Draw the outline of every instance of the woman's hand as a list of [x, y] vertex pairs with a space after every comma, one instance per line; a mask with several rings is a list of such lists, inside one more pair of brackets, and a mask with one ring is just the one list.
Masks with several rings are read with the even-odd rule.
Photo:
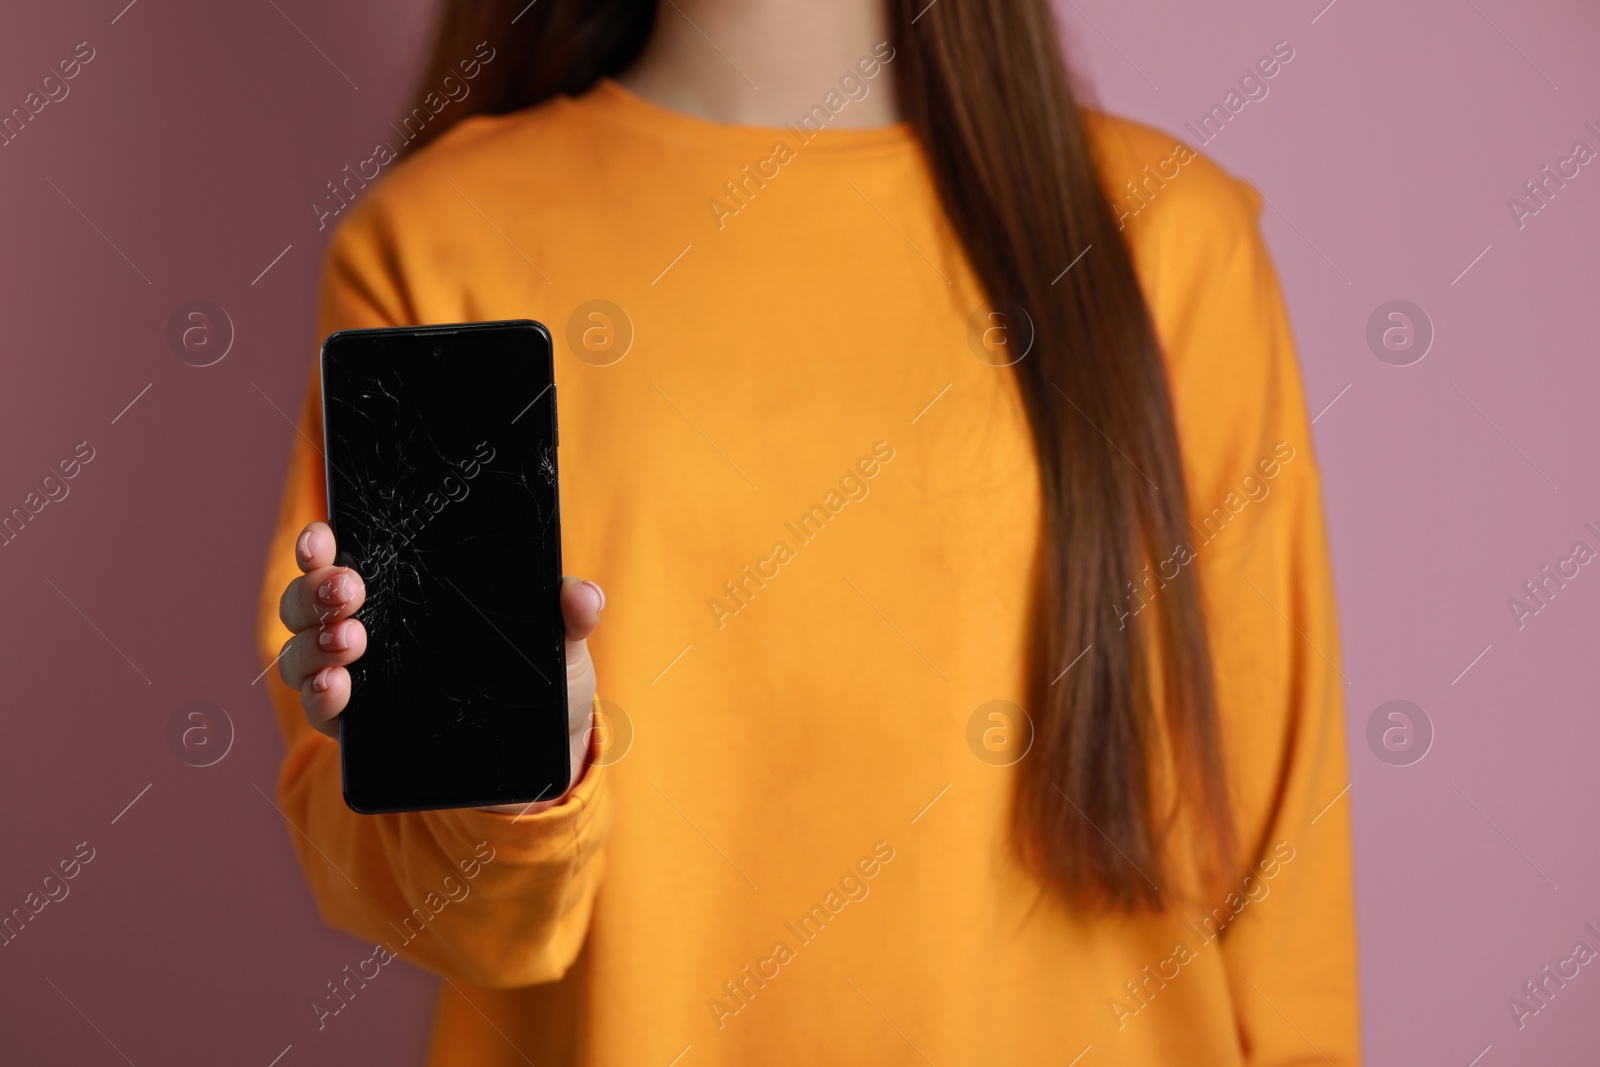
[[[286, 684], [300, 691], [302, 707], [311, 726], [330, 737], [338, 739], [337, 718], [349, 702], [351, 681], [347, 666], [365, 653], [367, 638], [362, 622], [352, 617], [364, 603], [365, 589], [361, 577], [351, 568], [333, 566], [337, 547], [329, 525], [319, 521], [307, 526], [295, 543], [296, 561], [303, 574], [289, 583], [280, 600], [280, 620], [294, 634], [285, 645], [278, 661], [279, 675]], [[597, 625], [606, 598], [598, 585], [569, 576], [564, 578], [559, 598], [565, 623], [572, 775], [568, 792], [582, 775], [589, 746], [596, 675], [585, 641]], [[557, 803], [558, 799], [539, 803], [504, 805], [483, 809], [514, 814], [533, 813]]]

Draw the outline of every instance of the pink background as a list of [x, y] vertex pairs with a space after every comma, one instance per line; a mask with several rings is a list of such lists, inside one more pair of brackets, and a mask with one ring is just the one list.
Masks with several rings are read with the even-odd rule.
[[[10, 510], [81, 440], [96, 457], [0, 556], [8, 710], [0, 724], [0, 912], [9, 912], [85, 839], [96, 857], [0, 956], [0, 1059], [17, 1062], [121, 1063], [196, 1063], [284, 1064], [423, 1061], [435, 979], [397, 964], [319, 1034], [309, 1002], [370, 948], [322, 927], [269, 796], [281, 753], [251, 640], [260, 570], [293, 430], [281, 412], [296, 413], [314, 351], [313, 292], [324, 239], [306, 203], [404, 113], [429, 6], [420, 0], [217, 4], [191, 0], [79, 0], [8, 11], [0, 52], [0, 107], [9, 111], [80, 40], [97, 55], [0, 157], [5, 245], [0, 284], [8, 376], [0, 398], [0, 510]], [[1205, 112], [1278, 40], [1296, 55], [1204, 151], [1268, 197], [1263, 223], [1285, 285], [1313, 415], [1326, 487], [1344, 637], [1355, 828], [1365, 1039], [1372, 1064], [1591, 1063], [1600, 1029], [1600, 978], [1588, 968], [1519, 1033], [1505, 1001], [1600, 922], [1595, 703], [1600, 571], [1587, 568], [1519, 632], [1506, 601], [1600, 522], [1594, 326], [1600, 166], [1586, 167], [1519, 231], [1505, 201], [1600, 125], [1599, 11], [1573, 0], [1356, 0], [1187, 4], [1082, 0], [1059, 7], [1074, 60], [1105, 106], [1176, 133]], [[226, 359], [203, 369], [178, 361], [164, 339], [169, 314], [195, 297], [223, 305], [237, 333]], [[1379, 361], [1365, 343], [1368, 315], [1396, 297], [1424, 307], [1437, 333], [1426, 359], [1402, 368]], [[1382, 763], [1365, 742], [1368, 715], [1391, 698], [1420, 704], [1436, 731], [1431, 751], [1410, 767]], [[196, 698], [225, 707], [237, 735], [225, 759], [207, 768], [185, 765], [167, 744], [173, 710]]]

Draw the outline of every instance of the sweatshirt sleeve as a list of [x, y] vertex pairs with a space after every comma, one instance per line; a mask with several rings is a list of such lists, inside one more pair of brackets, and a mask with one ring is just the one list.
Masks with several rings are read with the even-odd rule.
[[[1245, 801], [1240, 807], [1245, 869], [1223, 905], [1223, 914], [1236, 914], [1219, 938], [1248, 1065], [1262, 1067], [1327, 1062], [1342, 1067], [1360, 1064], [1359, 1005], [1344, 715], [1344, 691], [1335, 608], [1318, 477], [1309, 452], [1296, 449], [1268, 503], [1275, 506], [1257, 545], [1215, 570], [1215, 583], [1233, 583], [1231, 627], [1249, 647], [1218, 656], [1219, 671], [1254, 670], [1254, 674], [1235, 675], [1228, 688], [1248, 694], [1234, 724], [1231, 751]], [[1256, 664], [1269, 659], [1286, 666], [1276, 671]]]
[[1195, 212], [1160, 247], [1154, 310], [1173, 366], [1174, 397], [1186, 444], [1194, 552], [1204, 593], [1224, 745], [1241, 855], [1230, 888], [1219, 907], [1188, 916], [1198, 936], [1217, 935], [1246, 1064], [1257, 1067], [1315, 1063], [1349, 1067], [1360, 1063], [1359, 1007], [1344, 709], [1346, 692], [1321, 488], [1303, 386], [1284, 302], [1258, 223], [1262, 202], [1254, 189], [1213, 169], [1194, 173]]
[[[560, 979], [582, 948], [604, 864], [604, 845], [613, 811], [604, 766], [591, 763], [577, 786], [561, 803], [532, 815], [516, 816], [466, 809], [373, 815], [356, 814], [343, 801], [338, 744], [306, 723], [297, 693], [281, 682], [273, 666], [265, 678], [287, 749], [277, 786], [277, 803], [325, 921], [441, 975], [488, 987], [515, 987]], [[325, 262], [319, 309], [319, 337], [339, 329], [419, 322], [380, 215], [363, 204], [339, 227]], [[292, 543], [306, 523], [327, 517], [318, 376], [314, 374], [302, 410], [261, 597], [258, 633], [263, 664], [272, 664], [290, 635], [278, 619], [278, 603], [285, 585], [299, 574]]]

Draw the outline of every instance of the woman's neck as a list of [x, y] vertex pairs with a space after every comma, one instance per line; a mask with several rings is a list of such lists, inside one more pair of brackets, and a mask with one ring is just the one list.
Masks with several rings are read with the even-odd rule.
[[[874, 50], [889, 37], [884, 0], [662, 0], [653, 33], [640, 58], [617, 78], [626, 88], [658, 105], [715, 122], [746, 125], [776, 126], [793, 121], [816, 106], [848, 76], [863, 81], [858, 65], [863, 59], [879, 59]], [[839, 127], [864, 128], [888, 125], [899, 119], [892, 83], [892, 64], [887, 64], [872, 81], [871, 91], [836, 115]]]

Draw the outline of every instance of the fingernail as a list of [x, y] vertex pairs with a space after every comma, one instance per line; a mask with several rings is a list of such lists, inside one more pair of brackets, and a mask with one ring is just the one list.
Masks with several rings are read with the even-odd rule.
[[337, 624], [335, 626], [322, 630], [318, 636], [319, 646], [326, 651], [342, 651], [347, 647], [344, 637], [345, 626]]
[[329, 688], [331, 667], [319, 671], [312, 677], [311, 686], [313, 691], [320, 694], [324, 692]]
[[324, 581], [318, 590], [318, 598], [331, 607], [341, 607], [349, 598], [349, 582], [347, 576], [340, 575]]
[[308, 530], [302, 533], [297, 543], [296, 550], [298, 558], [303, 561], [309, 561], [311, 557], [311, 552], [309, 544], [310, 531]]
[[583, 584], [593, 589], [599, 598], [599, 606], [597, 611], [603, 611], [606, 604], [606, 597], [602, 588], [593, 581], [583, 580]]

